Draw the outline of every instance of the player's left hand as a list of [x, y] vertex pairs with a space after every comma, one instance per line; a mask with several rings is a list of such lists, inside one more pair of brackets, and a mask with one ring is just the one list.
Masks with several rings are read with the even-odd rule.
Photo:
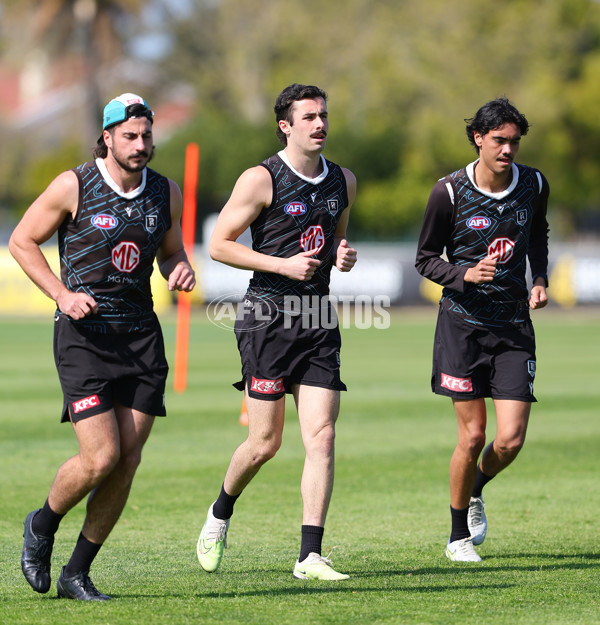
[[342, 272], [348, 272], [353, 268], [357, 260], [357, 250], [353, 248], [349, 247], [348, 241], [346, 239], [342, 239], [337, 249], [336, 258], [336, 268]]
[[539, 309], [544, 307], [548, 304], [548, 300], [545, 286], [537, 285], [539, 286], [533, 286], [530, 297], [529, 301], [529, 305], [531, 309]]
[[179, 262], [170, 274], [168, 281], [168, 289], [171, 291], [183, 291], [190, 292], [194, 287], [196, 283], [195, 274], [193, 270], [189, 264], [185, 262]]

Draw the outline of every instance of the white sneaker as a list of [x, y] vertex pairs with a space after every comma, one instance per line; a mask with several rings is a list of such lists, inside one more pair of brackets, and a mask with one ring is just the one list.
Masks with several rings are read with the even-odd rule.
[[476, 545], [480, 545], [485, 539], [487, 531], [487, 521], [484, 509], [485, 505], [481, 496], [478, 498], [472, 497], [470, 498], [467, 521], [473, 544]]
[[480, 562], [481, 558], [474, 549], [471, 536], [463, 539], [457, 540], [452, 542], [448, 541], [445, 551], [446, 557], [452, 561], [457, 562]]
[[200, 535], [197, 545], [197, 554], [199, 562], [203, 569], [208, 572], [212, 572], [216, 571], [220, 564], [224, 550], [227, 546], [227, 533], [230, 521], [229, 519], [225, 520], [217, 519], [213, 514], [213, 503], [208, 511], [207, 518]]
[[320, 555], [312, 551], [302, 562], [297, 561], [294, 568], [293, 577], [297, 579], [312, 580], [322, 580], [333, 581], [349, 579], [349, 575], [339, 573], [333, 569], [331, 561], [327, 558]]

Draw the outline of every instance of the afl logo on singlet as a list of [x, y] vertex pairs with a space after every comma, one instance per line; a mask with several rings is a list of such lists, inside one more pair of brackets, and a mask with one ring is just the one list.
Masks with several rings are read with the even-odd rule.
[[474, 216], [469, 218], [467, 222], [467, 226], [471, 229], [478, 230], [489, 228], [491, 225], [491, 221], [488, 217], [484, 216]]
[[304, 203], [298, 202], [291, 202], [285, 206], [284, 210], [288, 215], [295, 216], [302, 215], [307, 212], [307, 208]]
[[118, 220], [114, 216], [106, 214], [98, 214], [93, 217], [91, 221], [94, 226], [101, 229], [111, 229], [117, 226]]

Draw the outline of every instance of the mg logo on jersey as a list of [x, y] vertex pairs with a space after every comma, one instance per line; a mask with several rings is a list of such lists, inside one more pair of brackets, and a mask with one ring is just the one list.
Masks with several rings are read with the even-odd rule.
[[514, 252], [515, 242], [506, 237], [495, 238], [487, 249], [488, 256], [495, 256], [499, 264], [505, 263], [512, 258]]
[[288, 214], [292, 216], [302, 215], [307, 212], [307, 208], [304, 203], [298, 202], [291, 202], [285, 206], [284, 211]]
[[322, 249], [325, 243], [325, 235], [322, 226], [318, 225], [316, 226], [312, 226], [303, 232], [300, 239], [300, 244], [303, 250], [306, 251], [313, 250], [316, 254]]
[[471, 392], [473, 391], [471, 378], [459, 378], [455, 377], [442, 373], [441, 376], [441, 386], [450, 390], [458, 392]]
[[274, 380], [258, 379], [252, 376], [251, 390], [263, 394], [275, 394], [284, 391], [283, 383], [283, 379], [281, 378]]
[[120, 272], [130, 273], [139, 265], [141, 253], [137, 245], [132, 242], [125, 242], [125, 241], [118, 244], [112, 251], [111, 257], [112, 263]]
[[101, 229], [112, 229], [118, 225], [118, 220], [114, 216], [106, 214], [98, 214], [93, 217], [91, 221], [94, 226]]
[[472, 216], [466, 223], [467, 227], [471, 229], [475, 230], [488, 229], [491, 225], [491, 221], [488, 217], [484, 216]]
[[76, 401], [72, 403], [73, 411], [77, 413], [99, 405], [99, 399], [97, 395], [93, 395], [86, 398]]

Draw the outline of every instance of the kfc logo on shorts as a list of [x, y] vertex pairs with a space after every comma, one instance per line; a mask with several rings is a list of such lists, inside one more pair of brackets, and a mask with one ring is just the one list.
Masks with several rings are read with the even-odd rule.
[[99, 405], [100, 404], [99, 399], [97, 395], [93, 395], [86, 398], [76, 401], [72, 403], [73, 410], [76, 414], [78, 413]]
[[448, 389], [452, 391], [461, 392], [472, 392], [473, 388], [471, 378], [459, 378], [455, 377], [442, 373], [441, 376], [441, 386]]
[[252, 379], [251, 390], [259, 393], [269, 395], [279, 393], [284, 391], [283, 383], [283, 379], [281, 378], [274, 380], [258, 379], [253, 376]]
[[310, 227], [301, 234], [300, 245], [304, 251], [314, 251], [315, 254], [319, 252], [323, 247], [325, 243], [325, 235], [322, 226], [319, 225]]
[[487, 252], [488, 256], [493, 256], [497, 258], [497, 263], [500, 264], [505, 263], [512, 258], [514, 252], [515, 242], [506, 237], [495, 238], [488, 247]]
[[130, 273], [139, 265], [141, 254], [139, 247], [134, 242], [125, 242], [125, 241], [118, 244], [112, 251], [111, 256], [112, 264], [120, 271], [126, 273]]

